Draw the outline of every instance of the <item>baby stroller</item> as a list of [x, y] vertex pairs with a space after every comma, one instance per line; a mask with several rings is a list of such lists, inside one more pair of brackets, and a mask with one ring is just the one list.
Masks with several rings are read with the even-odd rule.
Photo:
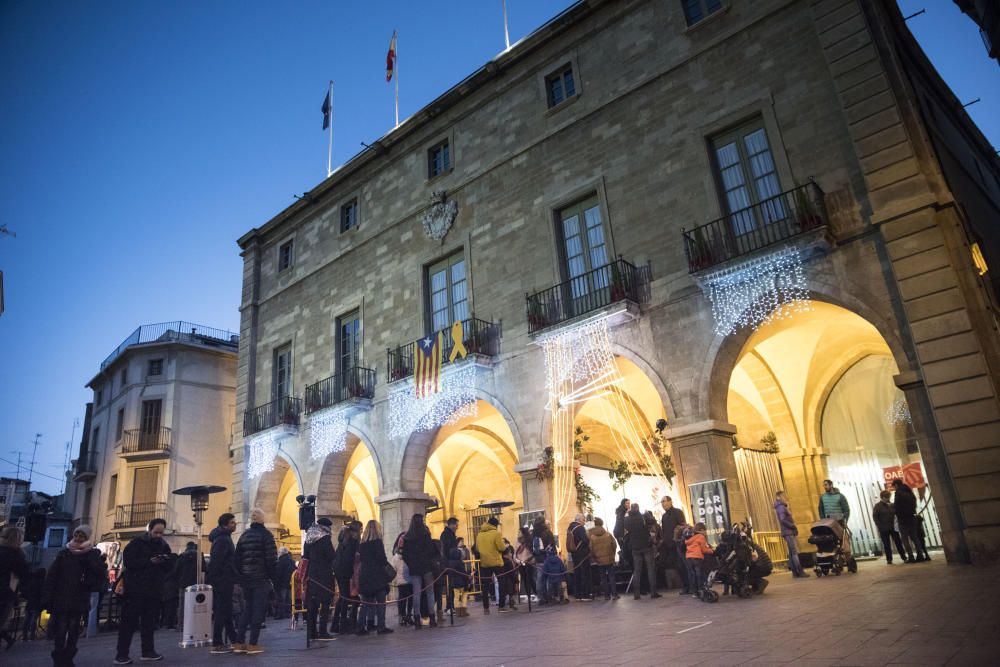
[[811, 527], [811, 535], [807, 541], [817, 547], [815, 571], [817, 577], [832, 574], [839, 576], [845, 568], [852, 573], [857, 573], [857, 563], [851, 552], [849, 529], [838, 520], [829, 518], [816, 521]]
[[752, 548], [749, 530], [740, 524], [735, 524], [730, 531], [723, 534], [721, 543], [716, 547], [714, 556], [715, 562], [708, 573], [701, 597], [703, 602], [714, 603], [719, 600], [719, 593], [712, 588], [717, 584], [723, 584], [724, 595], [734, 590], [740, 598], [749, 598], [754, 594], [750, 582], [749, 571], [752, 560]]

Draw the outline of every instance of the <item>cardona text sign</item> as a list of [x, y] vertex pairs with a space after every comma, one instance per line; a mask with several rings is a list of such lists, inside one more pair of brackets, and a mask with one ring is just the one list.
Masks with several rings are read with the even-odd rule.
[[726, 479], [719, 479], [687, 485], [689, 489], [690, 504], [694, 517], [693, 523], [704, 522], [706, 526], [706, 536], [710, 543], [719, 543], [722, 533], [730, 527], [727, 487]]

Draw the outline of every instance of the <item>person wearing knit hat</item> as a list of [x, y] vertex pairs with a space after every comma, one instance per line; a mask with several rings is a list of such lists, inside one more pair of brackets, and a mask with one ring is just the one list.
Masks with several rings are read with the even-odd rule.
[[71, 666], [77, 651], [77, 643], [83, 618], [88, 613], [91, 592], [98, 590], [106, 579], [107, 572], [98, 550], [94, 548], [91, 541], [92, 529], [85, 524], [74, 528], [72, 538], [58, 554], [48, 572], [43, 591], [43, 605], [51, 614], [50, 625], [56, 646], [51, 653], [55, 667]]
[[277, 566], [277, 549], [273, 534], [264, 526], [265, 514], [261, 508], [255, 508], [250, 512], [251, 524], [238, 540], [236, 547], [237, 556], [236, 561], [239, 565], [241, 586], [244, 597], [244, 606], [237, 630], [237, 641], [234, 645], [234, 653], [243, 653], [253, 655], [263, 653], [259, 640], [261, 626], [264, 621], [268, 600]]

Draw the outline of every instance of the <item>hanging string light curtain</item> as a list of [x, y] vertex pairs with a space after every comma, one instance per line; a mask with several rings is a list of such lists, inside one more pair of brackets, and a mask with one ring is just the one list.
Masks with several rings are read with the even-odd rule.
[[416, 397], [414, 384], [407, 382], [389, 394], [389, 433], [391, 437], [404, 437], [415, 431], [427, 431], [446, 424], [453, 424], [464, 418], [476, 416], [478, 403], [476, 392], [476, 370], [474, 364], [466, 363], [457, 367], [449, 366], [442, 371], [440, 391], [421, 398]]
[[325, 459], [330, 453], [346, 451], [347, 430], [348, 424], [344, 408], [334, 407], [314, 414], [309, 418], [311, 459], [315, 461]]
[[245, 440], [247, 459], [247, 472], [249, 479], [254, 479], [274, 470], [274, 462], [278, 452], [278, 442], [268, 430], [249, 437]]
[[728, 336], [740, 328], [749, 327], [755, 330], [760, 326], [811, 309], [802, 266], [802, 258], [798, 249], [790, 247], [708, 274], [704, 279], [704, 286], [711, 305], [716, 324], [715, 330], [719, 335]]

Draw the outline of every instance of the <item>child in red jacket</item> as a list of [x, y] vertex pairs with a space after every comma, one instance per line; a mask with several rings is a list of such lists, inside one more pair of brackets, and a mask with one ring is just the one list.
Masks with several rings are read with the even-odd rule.
[[700, 598], [706, 583], [702, 571], [702, 565], [706, 554], [714, 554], [713, 550], [708, 544], [706, 536], [706, 525], [702, 522], [695, 524], [694, 534], [685, 540], [686, 550], [686, 560], [692, 594]]

